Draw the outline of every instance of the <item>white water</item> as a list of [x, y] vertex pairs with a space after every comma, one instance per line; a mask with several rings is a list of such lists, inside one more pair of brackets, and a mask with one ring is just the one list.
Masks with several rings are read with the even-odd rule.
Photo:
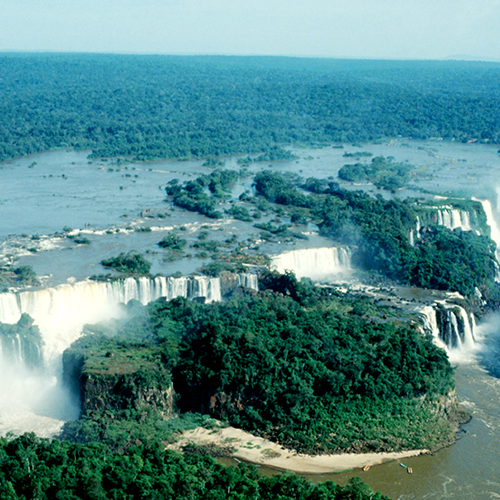
[[410, 232], [410, 233], [409, 237], [411, 246], [415, 246], [415, 238], [419, 239], [420, 238], [420, 234], [421, 224], [419, 216], [417, 216], [416, 219], [416, 228]]
[[497, 261], [497, 271], [496, 282], [500, 281], [500, 270], [498, 267], [498, 263], [500, 260], [500, 230], [496, 220], [494, 216], [491, 204], [489, 200], [481, 200], [474, 198], [472, 199], [481, 203], [487, 219], [487, 223], [490, 228], [490, 238], [494, 241], [496, 245], [496, 249], [495, 254]]
[[465, 211], [457, 209], [443, 209], [437, 211], [438, 220], [438, 224], [452, 230], [456, 228], [460, 228], [465, 231], [471, 230], [471, 227], [469, 213]]
[[[469, 213], [467, 211], [450, 208], [436, 210], [437, 218], [436, 223], [451, 230], [458, 228], [460, 228], [464, 231], [468, 231], [472, 230]], [[417, 215], [416, 222], [416, 228], [410, 231], [409, 238], [411, 246], [415, 246], [416, 239], [420, 238], [421, 221]]]
[[446, 344], [442, 340], [440, 336], [440, 331], [437, 323], [436, 310], [433, 306], [426, 306], [420, 310], [420, 314], [422, 315], [424, 323], [424, 330], [432, 334], [435, 343], [440, 347], [446, 350]]
[[[154, 279], [142, 278], [111, 282], [100, 282], [87, 281], [36, 291], [0, 294], [0, 322], [12, 324], [17, 322], [23, 313], [28, 313], [39, 327], [43, 341], [43, 358], [46, 369], [43, 373], [35, 372], [25, 365], [19, 356], [9, 359], [0, 358], [0, 435], [10, 432], [36, 431], [40, 436], [49, 436], [57, 433], [64, 421], [78, 418], [79, 405], [61, 384], [62, 354], [80, 335], [84, 325], [122, 316], [124, 310], [120, 305], [134, 299], [146, 304], [161, 297], [169, 300], [180, 296], [188, 298], [204, 297], [209, 302], [221, 300], [220, 280], [216, 278], [200, 277], [184, 278], [169, 278], [159, 277]], [[256, 275], [238, 275], [238, 284], [257, 289]]]
[[304, 277], [308, 277], [314, 280], [328, 280], [332, 278], [338, 278], [340, 274], [347, 274], [351, 269], [351, 258], [349, 249], [341, 247], [333, 247], [331, 248], [315, 248], [291, 251], [273, 257], [271, 267], [281, 273], [288, 271], [293, 271], [298, 279]]
[[258, 290], [258, 278], [257, 274], [249, 273], [246, 273], [242, 274], [238, 274], [237, 277], [237, 282], [238, 286], [242, 286], [250, 289], [257, 290]]
[[494, 216], [491, 204], [489, 200], [478, 200], [474, 198], [474, 200], [479, 201], [482, 205], [487, 219], [487, 223], [490, 227], [491, 233], [490, 237], [496, 244], [498, 250], [500, 247], [500, 230], [498, 226], [497, 222]]
[[[435, 344], [444, 349], [445, 349], [450, 359], [456, 362], [460, 361], [464, 357], [468, 359], [475, 346], [475, 319], [473, 314], [468, 315], [464, 308], [455, 304], [448, 304], [439, 300], [439, 308], [436, 307], [438, 303], [432, 306], [426, 306], [419, 311], [423, 318], [424, 322], [424, 329], [433, 335]], [[438, 322], [438, 314], [441, 316]]]

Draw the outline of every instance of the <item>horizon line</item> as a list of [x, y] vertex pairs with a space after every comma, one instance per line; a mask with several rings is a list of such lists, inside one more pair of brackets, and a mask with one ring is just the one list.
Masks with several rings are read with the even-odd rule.
[[403, 62], [410, 61], [419, 61], [446, 62], [450, 61], [473, 62], [500, 63], [500, 59], [467, 55], [457, 55], [447, 56], [443, 58], [428, 58], [424, 57], [420, 58], [415, 57], [409, 58], [385, 57], [338, 56], [313, 55], [273, 54], [259, 54], [261, 53], [249, 54], [217, 53], [187, 52], [139, 52], [117, 51], [96, 51], [74, 50], [46, 50], [0, 49], [0, 54], [64, 54], [87, 55], [113, 55], [146, 56], [164, 56], [187, 57], [230, 57], [247, 58], [256, 57], [267, 58], [312, 59], [347, 60], [370, 61], [399, 61]]

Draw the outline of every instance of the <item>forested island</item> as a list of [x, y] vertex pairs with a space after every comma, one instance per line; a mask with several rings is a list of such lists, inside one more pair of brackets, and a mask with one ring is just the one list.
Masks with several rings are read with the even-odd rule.
[[[211, 458], [230, 455], [233, 447], [181, 445], [181, 453], [164, 449], [177, 441], [182, 433], [201, 426], [212, 430], [231, 425], [306, 455], [431, 450], [452, 444], [468, 414], [457, 404], [451, 363], [417, 314], [335, 286], [317, 286], [310, 280], [269, 270], [269, 257], [233, 238], [216, 242], [202, 225], [195, 243], [189, 246], [181, 228], [175, 227], [154, 244], [170, 260], [180, 259], [188, 250], [212, 259], [198, 274], [219, 278], [223, 286], [221, 302], [161, 298], [145, 306], [134, 300], [123, 306], [125, 319], [85, 326], [82, 336], [63, 354], [64, 380], [81, 399], [81, 418], [65, 424], [57, 440], [45, 440], [30, 434], [0, 438], [0, 498], [293, 498], [314, 499], [387, 498], [357, 480], [342, 488], [329, 482], [316, 485], [292, 475], [263, 477], [251, 466], [225, 468]], [[119, 165], [162, 158], [201, 158], [207, 173], [184, 182], [174, 180], [161, 187], [171, 208], [200, 214], [209, 222], [232, 218], [258, 229], [260, 241], [306, 241], [305, 226], [312, 223], [335, 246], [348, 248], [351, 262], [367, 282], [385, 286], [405, 285], [458, 295], [453, 307], [480, 316], [500, 303], [496, 246], [481, 202], [461, 199], [390, 198], [342, 188], [333, 178], [302, 177], [273, 170], [269, 163], [297, 160], [288, 147], [341, 147], [341, 142], [380, 142], [397, 136], [500, 143], [499, 64], [455, 62], [344, 61], [261, 57], [193, 57], [45, 54], [1, 54], [0, 59], [0, 161], [59, 147], [89, 150], [89, 159], [110, 158]], [[346, 161], [336, 180], [372, 183], [377, 189], [395, 193], [419, 175], [415, 166], [365, 151], [344, 154]], [[96, 282], [110, 283], [128, 278], [154, 280], [147, 256], [133, 251], [102, 257], [103, 273], [91, 277]], [[30, 317], [24, 314], [17, 325], [1, 325], [2, 342], [12, 350], [19, 344], [41, 347], [39, 333]], [[5, 286], [37, 286], [37, 275], [27, 266], [4, 267], [1, 279]], [[447, 211], [467, 214], [468, 229], [451, 229], [438, 220]], [[259, 292], [237, 283], [236, 275], [251, 268], [258, 277]], [[230, 191], [239, 178], [253, 176], [252, 189], [233, 199]], [[239, 171], [224, 168], [224, 155], [240, 153]], [[57, 236], [85, 246], [92, 243], [88, 238], [65, 231]], [[261, 170], [250, 175], [247, 168], [258, 163]]]

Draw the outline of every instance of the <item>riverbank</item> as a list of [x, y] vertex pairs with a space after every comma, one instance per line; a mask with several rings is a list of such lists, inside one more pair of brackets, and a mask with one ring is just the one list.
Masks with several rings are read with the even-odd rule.
[[167, 448], [181, 450], [192, 445], [212, 451], [220, 450], [222, 454], [258, 465], [264, 465], [271, 468], [291, 471], [297, 473], [307, 473], [314, 474], [339, 472], [381, 464], [393, 460], [400, 460], [407, 457], [416, 456], [429, 453], [429, 450], [408, 450], [403, 452], [323, 455], [314, 456], [296, 453], [295, 451], [286, 449], [275, 443], [233, 427], [211, 430], [200, 427], [193, 430], [185, 431], [176, 443]]

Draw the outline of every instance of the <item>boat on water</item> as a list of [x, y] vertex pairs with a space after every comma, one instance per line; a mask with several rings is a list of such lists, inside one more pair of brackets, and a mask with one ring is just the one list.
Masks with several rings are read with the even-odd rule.
[[400, 463], [401, 466], [407, 469], [407, 473], [410, 474], [414, 473], [413, 472], [412, 468], [405, 465], [406, 464]]

